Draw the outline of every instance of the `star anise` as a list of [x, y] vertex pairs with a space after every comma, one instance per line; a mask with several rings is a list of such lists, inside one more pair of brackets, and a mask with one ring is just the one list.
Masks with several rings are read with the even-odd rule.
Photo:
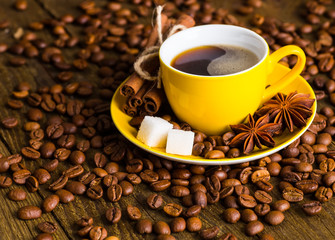
[[273, 123], [269, 123], [270, 119], [269, 114], [267, 114], [259, 118], [257, 121], [249, 114], [248, 117], [248, 123], [244, 124], [230, 125], [231, 129], [237, 134], [231, 141], [229, 145], [233, 147], [239, 146], [243, 144], [243, 153], [248, 154], [254, 149], [255, 145], [261, 150], [263, 145], [270, 147], [274, 147], [275, 143], [272, 137], [274, 132], [278, 131], [281, 127], [281, 124]]
[[264, 104], [256, 113], [257, 116], [262, 116], [266, 114], [270, 114], [270, 120], [276, 123], [282, 123], [282, 131], [286, 128], [291, 132], [293, 132], [294, 125], [299, 128], [306, 126], [306, 119], [310, 117], [313, 113], [311, 108], [315, 100], [309, 98], [309, 94], [298, 93], [296, 91], [286, 95], [282, 93], [278, 93], [271, 99]]

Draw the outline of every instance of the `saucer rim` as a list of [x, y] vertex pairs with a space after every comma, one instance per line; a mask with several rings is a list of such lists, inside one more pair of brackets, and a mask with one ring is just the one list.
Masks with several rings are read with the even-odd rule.
[[[123, 82], [122, 82], [115, 92], [112, 99], [110, 107], [111, 114], [114, 124], [121, 134], [129, 141], [138, 147], [150, 153], [163, 158], [170, 160], [189, 164], [204, 165], [222, 165], [237, 164], [255, 160], [268, 156], [279, 151], [287, 146], [293, 142], [301, 136], [309, 127], [313, 121], [316, 114], [317, 104], [316, 100], [312, 107], [313, 112], [311, 117], [308, 119], [305, 127], [301, 129], [295, 129], [295, 131], [291, 133], [286, 133], [293, 135], [289, 139], [272, 148], [267, 148], [259, 149], [253, 152], [252, 155], [245, 155], [235, 158], [207, 159], [197, 156], [189, 155], [191, 156], [185, 156], [174, 154], [166, 153], [164, 148], [153, 148], [148, 146], [141, 142], [128, 130], [122, 128], [120, 121], [125, 118], [130, 120], [132, 118], [125, 114], [120, 108], [121, 102], [116, 100], [124, 98], [123, 104], [126, 98], [120, 95], [120, 88], [123, 86], [127, 79]], [[309, 97], [316, 99], [315, 96], [314, 91], [307, 81], [300, 75], [299, 75], [296, 80], [300, 81], [310, 90], [309, 94], [312, 95]], [[277, 64], [277, 66], [280, 65], [281, 71], [286, 71], [289, 69], [283, 65]], [[288, 87], [292, 84], [290, 84], [286, 87]], [[129, 125], [130, 129], [132, 127]], [[276, 137], [274, 139], [276, 142]]]

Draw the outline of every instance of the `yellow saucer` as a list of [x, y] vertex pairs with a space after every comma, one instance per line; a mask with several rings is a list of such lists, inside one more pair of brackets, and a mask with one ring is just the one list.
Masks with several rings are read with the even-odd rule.
[[[155, 148], [149, 147], [136, 139], [137, 131], [138, 130], [129, 125], [131, 117], [127, 115], [121, 110], [121, 106], [126, 102], [126, 98], [120, 95], [120, 86], [116, 91], [112, 99], [111, 106], [111, 113], [113, 121], [115, 125], [123, 136], [127, 138], [131, 142], [142, 149], [160, 157], [171, 160], [191, 164], [214, 165], [221, 165], [236, 164], [258, 159], [277, 152], [290, 144], [298, 138], [308, 129], [314, 118], [316, 113], [316, 101], [312, 108], [313, 114], [307, 121], [307, 125], [301, 129], [295, 129], [295, 131], [291, 133], [286, 130], [282, 135], [274, 138], [276, 145], [272, 148], [265, 147], [262, 149], [255, 149], [252, 153], [236, 158], [212, 159], [207, 159], [196, 156], [184, 156], [166, 153], [164, 148]], [[287, 94], [294, 91], [302, 93], [310, 94], [310, 97], [315, 99], [315, 95], [313, 90], [306, 80], [300, 76], [288, 86], [280, 92]], [[287, 73], [290, 69], [278, 63], [274, 71], [269, 77], [271, 79], [277, 79]]]

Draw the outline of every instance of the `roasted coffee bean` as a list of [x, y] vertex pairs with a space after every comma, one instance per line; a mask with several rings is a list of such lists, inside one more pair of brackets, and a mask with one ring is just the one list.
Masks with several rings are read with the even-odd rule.
[[42, 145], [39, 150], [42, 158], [51, 158], [53, 155], [56, 149], [56, 145], [55, 147], [54, 143], [50, 142], [46, 142], [43, 144]]
[[108, 209], [107, 208], [106, 215], [105, 213], [106, 217], [106, 218], [109, 222], [114, 223], [118, 223], [120, 221], [122, 214], [120, 209], [116, 207], [112, 207]]
[[154, 223], [153, 227], [153, 231], [157, 234], [170, 234], [171, 232], [169, 225], [165, 222], [161, 221], [157, 221], [159, 222]]
[[0, 176], [0, 187], [3, 188], [7, 188], [11, 186], [12, 184], [12, 179], [10, 177], [4, 176]]
[[62, 148], [64, 148], [71, 149], [75, 144], [76, 137], [72, 134], [68, 134], [70, 135], [64, 135], [60, 137], [57, 141], [57, 145]]
[[136, 225], [136, 230], [139, 232], [137, 233], [144, 234], [150, 234], [152, 232], [153, 226], [152, 222], [148, 219], [142, 219], [138, 221]]
[[30, 205], [28, 205], [20, 208], [17, 213], [18, 218], [22, 220], [27, 220], [36, 219], [42, 216], [42, 210], [38, 207]]
[[258, 219], [258, 217], [252, 209], [243, 209], [241, 212], [241, 220], [246, 223], [253, 221], [259, 220]]
[[49, 189], [53, 191], [56, 191], [62, 188], [66, 185], [68, 181], [68, 177], [64, 175], [63, 175], [60, 177], [55, 181], [51, 184], [50, 183]]
[[10, 165], [7, 159], [5, 158], [0, 158], [0, 171], [1, 173], [5, 172], [9, 169]]
[[80, 151], [76, 150], [71, 153], [69, 158], [72, 163], [76, 165], [80, 165], [84, 163], [86, 159], [86, 157], [84, 153]]
[[54, 194], [50, 195], [43, 200], [42, 204], [42, 208], [44, 212], [50, 212], [54, 210], [57, 206], [59, 202], [59, 200], [60, 200], [58, 195]]
[[272, 210], [274, 211], [270, 211], [265, 217], [265, 220], [268, 224], [273, 225], [278, 225], [283, 222], [284, 218], [285, 218], [283, 213], [280, 211]]
[[107, 230], [105, 228], [98, 226], [93, 227], [90, 231], [89, 234], [90, 239], [95, 240], [102, 240], [106, 238], [107, 236]]
[[133, 193], [134, 189], [133, 185], [129, 182], [125, 180], [122, 181], [118, 184], [121, 186], [122, 190], [122, 194], [123, 196], [127, 196]]
[[147, 202], [148, 206], [152, 209], [157, 209], [162, 205], [163, 201], [163, 200], [162, 196], [155, 193], [152, 194], [148, 196], [150, 197], [147, 198]]
[[42, 166], [42, 167], [48, 171], [48, 172], [52, 172], [52, 171], [56, 170], [57, 167], [59, 162], [58, 161], [57, 159], [53, 159], [55, 160], [45, 161]]
[[77, 225], [81, 227], [84, 227], [93, 225], [93, 218], [91, 217], [83, 217], [79, 219], [76, 222]]
[[175, 233], [179, 232], [183, 232], [186, 228], [186, 222], [184, 218], [180, 217], [175, 217], [177, 218], [172, 218], [174, 219], [170, 222], [170, 226], [171, 232]]
[[81, 229], [77, 231], [77, 234], [82, 237], [86, 236], [88, 235], [90, 231], [93, 227], [94, 226], [90, 225], [85, 227], [84, 227]]
[[248, 223], [245, 228], [245, 231], [246, 235], [250, 236], [254, 236], [254, 235], [258, 234], [264, 230], [264, 226], [261, 221], [256, 220], [258, 221], [253, 221]]
[[235, 193], [235, 194], [239, 196], [239, 195], [244, 194], [250, 195], [248, 194], [250, 194], [250, 192], [249, 188], [243, 185], [238, 185], [234, 187]]
[[175, 197], [183, 197], [190, 194], [190, 192], [188, 188], [183, 186], [172, 186], [170, 189], [170, 194]]
[[257, 204], [254, 209], [254, 210], [258, 217], [259, 216], [264, 216], [271, 210], [269, 205], [267, 204]]
[[202, 240], [203, 239], [213, 239], [217, 236], [220, 229], [218, 228], [220, 227], [214, 226], [212, 227], [206, 228], [201, 230], [199, 233], [199, 234]]
[[4, 127], [9, 129], [12, 128], [16, 127], [18, 124], [18, 120], [14, 117], [5, 117], [7, 118], [3, 118], [1, 122]]
[[[9, 165], [20, 163], [22, 159], [22, 156], [19, 154], [15, 154], [11, 155], [5, 158]], [[1, 170], [1, 164], [5, 164], [6, 163], [2, 163], [0, 162], [0, 172]], [[1, 159], [0, 157], [0, 161], [3, 161]]]
[[200, 231], [202, 227], [202, 223], [200, 219], [197, 217], [191, 217], [187, 219], [186, 223], [186, 227], [189, 232], [195, 232]]
[[101, 186], [99, 185], [96, 185], [92, 186], [88, 188], [86, 193], [89, 198], [95, 200], [96, 200], [102, 197], [103, 195], [103, 190]]
[[84, 172], [84, 168], [80, 165], [76, 165], [72, 167], [71, 167], [64, 171], [63, 172], [62, 174], [67, 176], [69, 179], [74, 178], [80, 175]]
[[266, 192], [271, 192], [273, 190], [273, 186], [270, 182], [262, 180], [257, 182], [256, 183], [257, 188]]
[[[96, 153], [94, 156], [94, 161], [96, 166], [102, 168], [106, 166], [107, 162], [107, 157], [102, 153]], [[108, 172], [110, 173], [109, 170]]]
[[[279, 163], [275, 162], [270, 162], [266, 167], [270, 174], [270, 176], [278, 176], [280, 173], [281, 169], [281, 165]], [[259, 180], [258, 182], [260, 182]]]
[[272, 206], [273, 209], [276, 210], [283, 212], [289, 209], [290, 207], [290, 203], [286, 200], [280, 199], [282, 200], [277, 200]]
[[152, 182], [150, 185], [150, 186], [152, 190], [153, 191], [158, 192], [163, 191], [170, 187], [171, 183], [169, 180], [158, 180], [160, 181]]
[[255, 198], [250, 195], [244, 194], [240, 194], [242, 195], [238, 196], [238, 201], [240, 205], [246, 208], [252, 208], [256, 206], [257, 204], [256, 200], [255, 199]]
[[21, 149], [21, 152], [23, 156], [30, 159], [34, 159], [34, 160], [39, 158], [41, 154], [36, 150], [32, 148], [28, 147], [25, 147]]
[[312, 216], [315, 215], [319, 214], [321, 212], [322, 208], [322, 204], [318, 201], [309, 201], [305, 203], [302, 206], [303, 211], [308, 215]]
[[142, 215], [140, 209], [134, 206], [130, 205], [128, 205], [126, 210], [127, 210], [128, 217], [132, 220], [138, 220], [140, 219]]
[[173, 203], [169, 203], [165, 205], [163, 209], [166, 214], [173, 217], [177, 217], [182, 213], [183, 207], [178, 204]]
[[34, 239], [37, 240], [52, 240], [54, 239], [52, 235], [49, 233], [41, 233]]
[[65, 186], [67, 190], [76, 195], [83, 195], [86, 191], [87, 188], [86, 187], [84, 184], [78, 181], [71, 181], [67, 182], [66, 186]]
[[57, 190], [55, 194], [59, 197], [59, 201], [62, 203], [66, 203], [64, 204], [74, 201], [75, 197], [70, 191], [64, 189], [60, 189], [58, 190]]
[[126, 177], [128, 181], [134, 185], [137, 185], [141, 183], [142, 181], [142, 179], [136, 174], [128, 174], [127, 177]]
[[107, 192], [107, 196], [110, 201], [114, 202], [119, 201], [122, 195], [122, 189], [120, 185], [118, 184], [114, 184], [116, 185], [112, 185], [108, 188]]
[[12, 177], [14, 182], [18, 184], [25, 184], [26, 180], [31, 176], [31, 172], [30, 171], [26, 169], [21, 169], [23, 170], [19, 170], [13, 173]]
[[17, 201], [21, 201], [26, 199], [27, 194], [23, 189], [19, 188], [16, 188], [9, 191], [7, 195], [10, 200]]
[[37, 179], [33, 176], [29, 176], [26, 181], [25, 183], [26, 187], [29, 192], [35, 192], [37, 191], [39, 187], [39, 183]]
[[54, 157], [60, 161], [64, 161], [68, 159], [71, 153], [71, 151], [65, 148], [59, 148], [55, 150], [53, 154]]
[[304, 196], [303, 192], [300, 190], [296, 188], [292, 187], [286, 187], [283, 191], [282, 195], [284, 199], [290, 202], [298, 202], [303, 200]]
[[323, 186], [322, 186], [320, 187], [319, 187], [315, 193], [315, 195], [314, 195], [317, 200], [322, 203], [325, 202], [329, 201], [332, 197], [333, 196], [333, 192], [331, 188], [327, 188]]
[[256, 190], [254, 194], [255, 199], [260, 202], [262, 203], [266, 203], [268, 204], [272, 202], [272, 199], [271, 194], [270, 196], [267, 192], [260, 190]]
[[239, 211], [237, 209], [233, 208], [227, 208], [227, 210], [226, 208], [222, 214], [223, 219], [227, 222], [230, 223], [234, 223], [238, 222], [241, 216]]
[[302, 180], [295, 183], [295, 187], [299, 189], [305, 194], [311, 193], [316, 191], [318, 188], [318, 184], [315, 180], [309, 179], [305, 179], [307, 180]]
[[52, 222], [47, 221], [45, 222], [40, 222], [37, 226], [40, 231], [44, 233], [48, 233], [51, 234], [55, 232], [58, 228], [56, 224]]
[[[159, 180], [159, 175], [155, 172], [151, 170], [147, 169], [143, 171], [140, 174], [141, 179], [145, 182], [150, 183], [151, 183], [155, 182]], [[142, 167], [141, 168], [142, 170]]]
[[199, 215], [201, 211], [201, 206], [199, 205], [194, 205], [190, 207], [189, 208], [184, 210], [183, 215], [188, 218], [190, 217], [194, 217]]

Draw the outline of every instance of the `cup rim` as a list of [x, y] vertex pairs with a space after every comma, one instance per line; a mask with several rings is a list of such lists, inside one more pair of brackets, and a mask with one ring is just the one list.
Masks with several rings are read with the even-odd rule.
[[[178, 72], [180, 74], [197, 78], [219, 78], [217, 77], [224, 78], [239, 75], [249, 71], [255, 68], [263, 62], [269, 53], [269, 48], [267, 43], [263, 37], [262, 37], [254, 31], [251, 30], [247, 28], [234, 25], [224, 24], [208, 24], [206, 25], [202, 25], [189, 28], [181, 31], [174, 34], [164, 41], [160, 47], [159, 52], [159, 58], [163, 64], [171, 70]], [[162, 59], [161, 54], [163, 48], [172, 40], [182, 34], [186, 34], [189, 32], [193, 31], [197, 31], [202, 28], [234, 28], [245, 31], [252, 35], [261, 42], [263, 43], [265, 49], [264, 54], [258, 61], [257, 63], [250, 67], [241, 71], [234, 73], [222, 75], [198, 75], [184, 72], [177, 69], [171, 66], [171, 62], [167, 63]]]

